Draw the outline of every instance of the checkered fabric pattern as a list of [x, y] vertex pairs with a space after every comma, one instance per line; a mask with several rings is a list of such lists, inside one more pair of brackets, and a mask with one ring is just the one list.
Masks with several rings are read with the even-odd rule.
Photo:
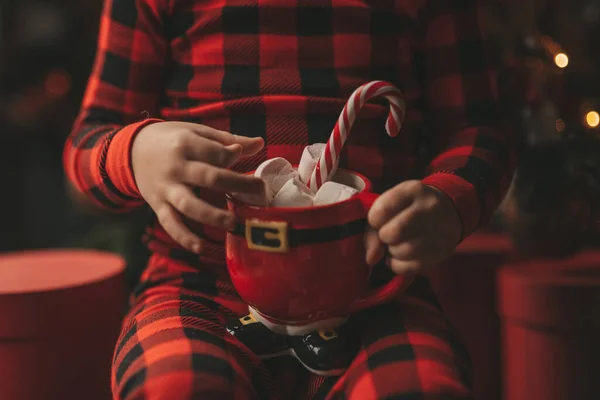
[[469, 357], [444, 318], [425, 278], [421, 276], [396, 302], [355, 315], [349, 322], [360, 337], [362, 346], [354, 362], [342, 377], [324, 378], [309, 373], [292, 357], [262, 362], [226, 332], [223, 326], [227, 318], [239, 317], [247, 314], [247, 305], [240, 300], [220, 265], [203, 265], [202, 272], [198, 273], [199, 266], [177, 262], [160, 255], [154, 255], [144, 275], [142, 284], [134, 295], [134, 305], [127, 318], [115, 352], [112, 386], [115, 399], [159, 399], [180, 400], [203, 399], [259, 399], [263, 400], [328, 399], [369, 400], [383, 399], [412, 400], [447, 400], [470, 399]]
[[[425, 183], [438, 187], [454, 201], [463, 223], [463, 237], [488, 221], [506, 190], [511, 174], [511, 155], [508, 137], [499, 126], [495, 76], [485, 49], [477, 0], [376, 0], [225, 0], [203, 1], [165, 0], [105, 0], [96, 60], [79, 117], [65, 147], [64, 160], [67, 173], [76, 186], [103, 207], [121, 212], [143, 205], [132, 172], [130, 156], [132, 140], [142, 127], [159, 119], [197, 122], [240, 135], [262, 136], [268, 145], [263, 152], [232, 167], [239, 171], [251, 171], [264, 159], [281, 155], [296, 163], [306, 144], [326, 141], [347, 98], [359, 85], [372, 80], [390, 81], [404, 92], [407, 102], [407, 117], [400, 137], [390, 138], [384, 133], [386, 106], [376, 103], [362, 109], [339, 164], [372, 178], [376, 190], [383, 191], [408, 178], [423, 178]], [[212, 263], [222, 258], [223, 233], [196, 226], [197, 233], [215, 245], [202, 256]], [[157, 225], [147, 233], [151, 249], [162, 253], [181, 250]], [[207, 191], [200, 196], [211, 197]]]
[[[511, 171], [510, 139], [500, 127], [496, 98], [495, 78], [485, 49], [477, 0], [222, 0], [200, 1], [172, 0], [105, 0], [96, 60], [79, 117], [65, 146], [64, 161], [69, 179], [100, 206], [116, 211], [127, 211], [143, 205], [131, 168], [131, 144], [142, 127], [160, 120], [176, 120], [200, 123], [240, 135], [262, 136], [268, 145], [261, 153], [232, 166], [236, 171], [250, 171], [265, 159], [278, 156], [297, 162], [305, 145], [326, 141], [347, 98], [358, 86], [373, 79], [393, 82], [406, 95], [407, 111], [404, 127], [399, 137], [389, 139], [384, 130], [387, 105], [371, 103], [360, 113], [339, 164], [370, 177], [379, 193], [407, 179], [417, 178], [444, 191], [453, 201], [461, 217], [465, 236], [489, 219], [507, 187]], [[194, 227], [208, 244], [200, 258], [183, 250], [156, 224], [148, 229], [147, 241], [154, 254], [136, 293], [114, 356], [113, 389], [116, 399], [258, 398], [263, 399], [325, 398], [334, 399], [469, 399], [466, 356], [420, 278], [400, 301], [353, 317], [363, 343], [362, 350], [344, 377], [326, 379], [310, 375], [293, 362], [285, 367], [264, 364], [223, 331], [225, 318], [245, 314], [248, 308], [241, 302], [226, 275], [222, 245], [223, 233], [206, 227]], [[213, 204], [223, 203], [223, 198], [205, 190], [198, 194]], [[286, 394], [284, 388], [294, 388], [294, 395]]]

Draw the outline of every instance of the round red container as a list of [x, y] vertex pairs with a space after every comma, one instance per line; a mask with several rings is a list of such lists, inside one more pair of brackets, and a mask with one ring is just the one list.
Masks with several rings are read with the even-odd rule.
[[92, 251], [68, 250], [58, 250], [0, 254], [0, 399], [21, 400], [110, 400], [110, 367], [113, 350], [119, 333], [126, 302], [124, 274], [125, 264], [123, 259], [115, 255]]
[[471, 356], [473, 367], [473, 394], [476, 399], [489, 400], [497, 400], [501, 398], [499, 322], [496, 311], [495, 281], [497, 269], [512, 257], [513, 247], [507, 235], [494, 233], [475, 233], [463, 241], [452, 257], [430, 273], [432, 286], [441, 303], [446, 314], [455, 327], [459, 335], [465, 344]]
[[513, 263], [500, 270], [498, 281], [499, 311], [503, 320], [502, 340], [503, 344], [504, 398], [508, 400], [583, 400], [600, 398], [600, 381], [598, 374], [600, 367], [600, 252], [588, 251], [567, 260], [535, 260]]

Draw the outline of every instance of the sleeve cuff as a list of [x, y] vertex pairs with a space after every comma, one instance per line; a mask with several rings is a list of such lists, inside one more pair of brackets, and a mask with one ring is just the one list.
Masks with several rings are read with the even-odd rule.
[[153, 123], [162, 122], [162, 120], [156, 119], [146, 119], [146, 120], [126, 126], [117, 132], [113, 137], [108, 147], [106, 155], [106, 174], [117, 190], [123, 194], [132, 198], [142, 198], [136, 183], [133, 172], [131, 154], [133, 141], [141, 129]]
[[480, 219], [481, 209], [477, 194], [474, 188], [469, 182], [458, 176], [450, 173], [443, 173], [442, 172], [432, 174], [422, 180], [422, 183], [439, 189], [451, 199], [457, 211], [462, 222], [462, 232], [461, 241], [477, 229]]

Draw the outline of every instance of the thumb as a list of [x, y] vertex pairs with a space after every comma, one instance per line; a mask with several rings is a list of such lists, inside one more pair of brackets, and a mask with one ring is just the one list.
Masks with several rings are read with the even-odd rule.
[[385, 253], [385, 246], [379, 239], [377, 231], [372, 229], [373, 228], [368, 228], [365, 234], [366, 263], [370, 266], [374, 266], [376, 264], [384, 257]]
[[417, 181], [405, 181], [380, 195], [373, 204], [368, 214], [368, 223], [375, 229], [379, 229], [396, 215], [411, 205], [423, 185]]

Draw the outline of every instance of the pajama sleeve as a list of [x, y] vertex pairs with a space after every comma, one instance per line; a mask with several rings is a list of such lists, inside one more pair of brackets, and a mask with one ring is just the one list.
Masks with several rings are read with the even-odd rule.
[[144, 204], [133, 177], [131, 163], [131, 147], [135, 135], [145, 126], [156, 121], [148, 116], [158, 114], [160, 96], [163, 92], [165, 64], [168, 53], [168, 43], [165, 37], [161, 20], [161, 3], [157, 0], [105, 0], [101, 20], [96, 58], [84, 97], [80, 113], [65, 144], [63, 159], [66, 175], [74, 186], [97, 204], [106, 209], [117, 211], [128, 211]]
[[504, 195], [512, 177], [514, 163], [511, 142], [508, 129], [502, 127], [497, 96], [496, 78], [486, 46], [482, 25], [483, 15], [478, 0], [430, 0], [424, 7], [420, 16], [423, 25], [421, 41], [417, 50], [425, 96], [426, 122], [434, 132], [436, 155], [430, 163], [423, 183], [438, 188], [452, 200], [462, 221], [463, 238], [489, 221]]

